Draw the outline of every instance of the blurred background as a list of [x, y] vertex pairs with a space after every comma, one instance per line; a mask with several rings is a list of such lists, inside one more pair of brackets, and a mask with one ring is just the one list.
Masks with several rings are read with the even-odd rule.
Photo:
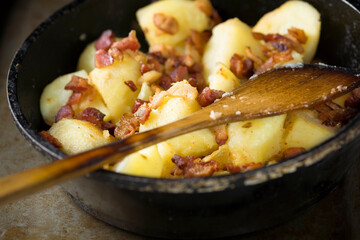
[[[0, 207], [0, 240], [17, 239], [37, 240], [42, 239], [65, 239], [69, 240], [76, 239], [120, 239], [139, 240], [150, 239], [122, 231], [99, 221], [87, 214], [73, 203], [58, 186], [12, 203]], [[44, 163], [44, 158], [30, 146], [20, 134], [13, 123], [7, 106], [5, 86], [8, 68], [17, 49], [34, 28], [59, 8], [72, 1], [68, 0], [0, 0], [0, 124], [1, 128], [0, 141], [0, 177], [14, 173]], [[280, 226], [247, 236], [235, 237], [228, 239], [243, 239], [247, 240], [268, 239], [276, 240], [323, 239], [360, 239], [360, 160], [353, 168], [338, 188], [314, 206], [293, 220]], [[353, 5], [360, 8], [360, 0], [352, 0]]]

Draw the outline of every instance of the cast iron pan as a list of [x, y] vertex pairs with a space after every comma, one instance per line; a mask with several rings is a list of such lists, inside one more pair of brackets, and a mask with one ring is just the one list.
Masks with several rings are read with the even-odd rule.
[[[276, 225], [294, 217], [300, 212], [316, 202], [334, 188], [344, 176], [353, 163], [359, 158], [359, 146], [360, 119], [357, 117], [333, 138], [310, 151], [287, 161], [268, 167], [241, 174], [219, 177], [176, 180], [136, 177], [99, 170], [86, 176], [68, 182], [62, 186], [72, 199], [90, 214], [117, 227], [139, 234], [164, 238], [186, 238], [193, 239], [222, 237], [248, 233]], [[57, 76], [74, 71], [79, 55], [88, 42], [95, 40], [105, 29], [113, 29], [118, 36], [126, 36], [131, 29], [138, 29], [135, 18], [135, 11], [151, 1], [89, 0], [78, 0], [58, 11], [44, 22], [28, 37], [15, 56], [8, 75], [8, 101], [14, 119], [21, 132], [38, 150], [51, 159], [58, 159], [66, 155], [43, 140], [36, 132], [47, 128], [40, 116], [39, 100], [42, 89]], [[322, 30], [320, 44], [316, 57], [325, 61], [329, 64], [347, 67], [359, 71], [360, 49], [360, 13], [345, 1], [333, 0], [309, 0], [322, 14]], [[227, 0], [213, 0], [214, 5], [224, 19], [236, 16], [252, 26], [265, 13], [281, 5], [284, 1], [249, 0], [245, 1]], [[139, 34], [145, 48], [144, 38]]]

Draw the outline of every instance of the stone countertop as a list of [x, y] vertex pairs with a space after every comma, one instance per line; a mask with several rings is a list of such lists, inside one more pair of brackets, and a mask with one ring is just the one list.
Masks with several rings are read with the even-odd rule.
[[[86, 213], [71, 201], [58, 185], [52, 188], [9, 204], [0, 207], [0, 240], [17, 239], [26, 239], [30, 240], [47, 239], [57, 240], [62, 239], [121, 239], [138, 240], [151, 239], [142, 237], [117, 229], [94, 218]], [[71, 0], [18, 0], [12, 3], [12, 8], [6, 11], [8, 16], [0, 34], [0, 125], [2, 129], [0, 139], [0, 177], [36, 166], [44, 162], [44, 157], [30, 146], [21, 135], [13, 123], [7, 106], [5, 86], [8, 68], [12, 57], [17, 49], [24, 40], [38, 24], [50, 15], [57, 9]], [[360, 161], [352, 170], [337, 189], [297, 218], [285, 224], [269, 230], [247, 236], [229, 238], [250, 240], [261, 239], [287, 239], [291, 240], [304, 239], [360, 239], [360, 184]]]

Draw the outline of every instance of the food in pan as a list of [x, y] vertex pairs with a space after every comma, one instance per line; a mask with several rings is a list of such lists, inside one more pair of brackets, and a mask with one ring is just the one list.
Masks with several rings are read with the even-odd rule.
[[[314, 7], [304, 1], [290, 1], [263, 16], [253, 28], [236, 17], [224, 22], [208, 0], [164, 0], [155, 2], [138, 10], [136, 16], [149, 45], [148, 53], [142, 52], [135, 31], [131, 30], [128, 36], [117, 38], [112, 30], [107, 30], [95, 41], [89, 44], [79, 58], [78, 71], [59, 77], [46, 86], [41, 97], [40, 106], [44, 121], [51, 126], [49, 130], [39, 133], [47, 140], [68, 154], [74, 154], [178, 120], [212, 103], [245, 82], [252, 76], [283, 65], [312, 62], [319, 41], [321, 25], [320, 15]], [[356, 90], [349, 94], [310, 109], [295, 111], [277, 116], [233, 123], [193, 132], [165, 141], [134, 153], [114, 165], [104, 167], [109, 170], [127, 174], [151, 177], [181, 178], [186, 177], [201, 177], [242, 172], [278, 162], [308, 150], [334, 135], [338, 129], [356, 114], [360, 100], [360, 92]]]

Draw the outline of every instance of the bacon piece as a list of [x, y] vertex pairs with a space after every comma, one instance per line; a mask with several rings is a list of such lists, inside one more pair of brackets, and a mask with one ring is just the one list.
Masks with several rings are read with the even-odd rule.
[[283, 153], [283, 158], [285, 159], [293, 157], [302, 153], [306, 151], [306, 149], [302, 147], [293, 147], [291, 148], [287, 148]]
[[326, 127], [327, 126], [333, 127], [338, 125], [342, 125], [352, 118], [357, 114], [359, 110], [357, 109], [352, 108], [348, 108], [344, 109], [332, 102], [330, 103], [327, 102], [316, 106], [313, 108], [319, 113], [318, 117]]
[[172, 172], [173, 176], [178, 176], [182, 175], [185, 177], [205, 177], [210, 176], [215, 172], [219, 170], [219, 163], [213, 160], [208, 161], [206, 162], [202, 162], [201, 159], [193, 157], [183, 157], [176, 154], [171, 158], [172, 162], [176, 165], [178, 169], [175, 168]]
[[116, 41], [116, 37], [113, 31], [111, 30], [105, 30], [100, 37], [96, 42], [95, 45], [95, 49], [98, 50], [102, 49], [104, 50], [108, 50], [113, 43], [114, 42]]
[[125, 113], [120, 119], [118, 123], [118, 127], [117, 125], [114, 132], [114, 136], [118, 139], [122, 139], [132, 135], [136, 133], [135, 132], [139, 130], [140, 123], [139, 122], [132, 113]]
[[51, 144], [55, 147], [57, 148], [61, 148], [62, 146], [61, 142], [56, 138], [53, 136], [47, 131], [42, 131], [38, 133], [40, 134], [39, 135], [45, 140]]
[[131, 32], [130, 30], [129, 36], [118, 41], [112, 44], [111, 48], [116, 48], [121, 51], [123, 51], [127, 49], [134, 50], [132, 51], [138, 50], [141, 46], [136, 36], [136, 33], [133, 29]]
[[179, 66], [173, 70], [169, 75], [173, 83], [182, 81], [183, 80], [188, 78], [188, 71], [187, 67], [183, 66]]
[[151, 110], [151, 109], [147, 103], [143, 103], [145, 104], [142, 104], [134, 114], [134, 115], [138, 121], [142, 124], [144, 124], [148, 117], [149, 117]]
[[74, 92], [69, 98], [67, 102], [67, 105], [75, 105], [80, 103], [82, 98], [83, 93], [82, 95], [82, 93]]
[[164, 65], [165, 69], [166, 72], [168, 73], [172, 71], [176, 68], [181, 65], [181, 62], [179, 58], [172, 56], [167, 59], [166, 60]]
[[235, 53], [232, 57], [230, 61], [230, 70], [239, 78], [249, 78], [253, 74], [253, 70], [254, 66], [253, 61], [249, 59], [243, 59], [243, 56], [241, 56]]
[[143, 74], [150, 71], [154, 70], [159, 72], [161, 71], [161, 67], [159, 61], [158, 61], [155, 59], [148, 59], [147, 63], [144, 63], [140, 65], [140, 72]]
[[95, 108], [90, 107], [85, 109], [82, 112], [76, 116], [77, 119], [89, 122], [100, 128], [102, 128], [102, 123], [105, 116], [102, 112]]
[[84, 78], [74, 75], [73, 75], [70, 82], [65, 86], [66, 91], [67, 90], [71, 90], [75, 92], [83, 92], [87, 90], [88, 90], [89, 85], [88, 84], [88, 79]]
[[72, 119], [74, 116], [74, 112], [72, 108], [69, 105], [65, 105], [61, 107], [57, 113], [55, 118], [55, 122], [58, 122], [59, 121], [63, 118], [68, 118]]
[[205, 45], [207, 41], [206, 40], [206, 36], [201, 34], [200, 32], [195, 30], [191, 29], [191, 34], [187, 41], [194, 46], [197, 51], [202, 55], [204, 50]]
[[260, 58], [254, 55], [251, 50], [250, 47], [245, 47], [245, 54], [247, 58], [253, 61], [253, 63], [257, 64], [259, 66], [265, 63], [264, 62], [261, 58]]
[[215, 90], [208, 88], [210, 87], [205, 87], [201, 93], [198, 97], [197, 99], [199, 103], [202, 107], [205, 107], [209, 105], [215, 101], [216, 99], [220, 99], [225, 92], [220, 90]]
[[238, 173], [247, 171], [255, 169], [262, 167], [263, 167], [263, 163], [259, 162], [258, 163], [250, 162], [252, 163], [248, 163], [238, 166], [230, 164], [226, 164], [226, 166], [227, 170], [231, 173]]
[[168, 90], [172, 85], [172, 83], [173, 83], [171, 78], [167, 75], [163, 75], [160, 79], [159, 84], [164, 90]]
[[137, 89], [137, 87], [133, 81], [130, 80], [128, 81], [123, 82], [128, 86], [129, 86], [129, 87], [134, 93]]
[[112, 56], [106, 51], [102, 49], [97, 51], [96, 50], [95, 57], [95, 67], [98, 68], [106, 67], [107, 66], [113, 64], [114, 60]]
[[132, 112], [133, 114], [138, 110], [140, 106], [146, 103], [149, 103], [149, 101], [147, 101], [140, 99], [136, 99], [134, 104], [132, 108]]
[[213, 12], [213, 8], [211, 2], [208, 0], [195, 0], [195, 3], [194, 1], [195, 6], [203, 12], [208, 16], [211, 16]]
[[307, 42], [307, 37], [304, 31], [304, 30], [293, 27], [292, 26], [289, 30], [288, 28], [288, 33], [295, 38], [298, 42], [303, 44]]
[[220, 146], [224, 145], [228, 139], [227, 129], [227, 125], [223, 124], [225, 125], [220, 125], [213, 128], [214, 134], [215, 132], [215, 137], [216, 143]]
[[161, 51], [152, 51], [154, 52], [150, 52], [147, 54], [150, 59], [153, 59], [159, 62], [160, 64], [164, 64], [166, 60], [167, 59], [163, 56]]
[[155, 13], [153, 16], [153, 22], [156, 27], [160, 30], [168, 34], [172, 35], [176, 34], [179, 30], [179, 25], [176, 19], [173, 17], [169, 15], [167, 15], [163, 13]]
[[154, 109], [158, 108], [161, 104], [164, 98], [169, 95], [168, 92], [164, 91], [157, 90], [154, 95], [155, 96], [150, 97], [150, 100], [151, 108]]
[[351, 95], [346, 99], [345, 103], [345, 107], [358, 108], [360, 107], [360, 99], [353, 95]]
[[111, 47], [108, 51], [108, 52], [113, 59], [121, 61], [123, 60], [124, 56], [123, 52], [118, 49], [119, 48]]

